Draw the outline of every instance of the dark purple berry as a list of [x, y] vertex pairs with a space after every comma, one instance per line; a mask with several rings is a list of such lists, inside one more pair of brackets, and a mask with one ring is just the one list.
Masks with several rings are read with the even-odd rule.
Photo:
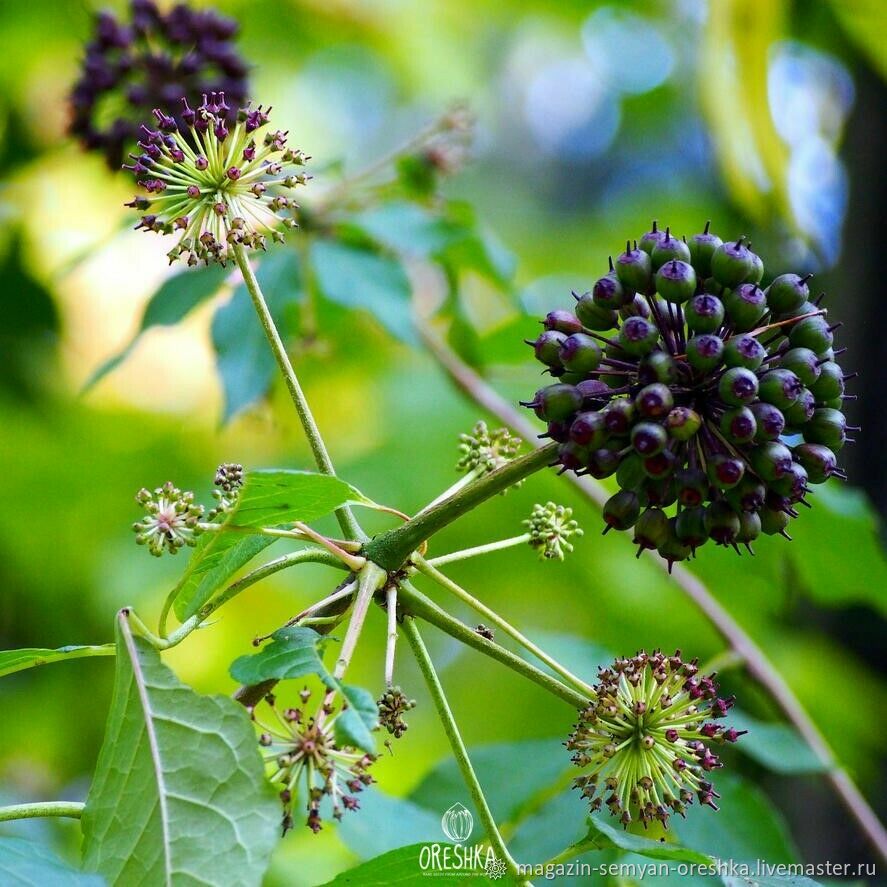
[[635, 409], [632, 401], [627, 398], [619, 398], [611, 401], [603, 410], [605, 425], [609, 433], [615, 436], [623, 436], [628, 434], [634, 421]]
[[806, 470], [799, 462], [794, 462], [786, 473], [771, 484], [771, 489], [779, 495], [783, 496], [793, 503], [799, 501], [808, 490], [808, 475]]
[[578, 391], [581, 398], [581, 407], [586, 410], [600, 409], [605, 405], [611, 396], [610, 389], [606, 383], [600, 380], [594, 379], [586, 379], [576, 385]]
[[660, 425], [649, 422], [639, 422], [632, 428], [630, 437], [632, 446], [639, 455], [646, 457], [655, 455], [664, 449], [668, 441], [667, 431]]
[[708, 496], [709, 482], [705, 473], [698, 469], [685, 468], [675, 473], [674, 479], [678, 502], [683, 506], [690, 507], [701, 505]]
[[794, 456], [807, 471], [809, 482], [816, 484], [823, 483], [834, 473], [837, 467], [837, 459], [833, 451], [823, 444], [805, 443], [794, 448]]
[[571, 424], [569, 433], [570, 439], [576, 443], [595, 449], [600, 448], [606, 440], [607, 434], [603, 414], [599, 412], [579, 412]]
[[567, 441], [558, 448], [559, 463], [566, 469], [574, 471], [578, 471], [587, 467], [590, 454], [588, 448], [573, 441]]
[[667, 449], [643, 460], [643, 469], [647, 477], [658, 480], [668, 477], [673, 472], [677, 459], [674, 453]]
[[588, 471], [595, 479], [602, 479], [613, 475], [617, 470], [621, 460], [617, 451], [606, 448], [599, 448], [591, 452], [588, 462]]
[[737, 485], [745, 473], [745, 465], [743, 461], [737, 458], [718, 453], [711, 456], [708, 461], [708, 474], [712, 484], [723, 490], [729, 489]]
[[660, 418], [667, 414], [673, 407], [674, 399], [670, 389], [664, 383], [653, 383], [642, 388], [635, 397], [635, 405], [638, 416], [645, 418]]

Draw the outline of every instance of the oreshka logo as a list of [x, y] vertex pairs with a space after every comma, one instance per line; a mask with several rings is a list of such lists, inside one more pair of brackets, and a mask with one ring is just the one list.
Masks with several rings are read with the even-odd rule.
[[471, 836], [474, 826], [473, 814], [462, 804], [457, 802], [447, 809], [441, 818], [441, 829], [446, 837], [452, 844], [431, 843], [423, 846], [419, 855], [419, 864], [424, 876], [431, 876], [455, 872], [460, 872], [466, 875], [486, 876], [495, 879], [501, 878], [505, 871], [504, 865], [496, 856], [492, 849], [481, 844], [465, 844]]

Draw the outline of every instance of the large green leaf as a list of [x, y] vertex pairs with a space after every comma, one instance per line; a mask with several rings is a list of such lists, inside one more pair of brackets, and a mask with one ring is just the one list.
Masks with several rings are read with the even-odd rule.
[[12, 650], [0, 651], [0, 677], [19, 671], [42, 665], [65, 660], [86, 657], [115, 655], [115, 645], [111, 644], [97, 645], [67, 646], [55, 649], [27, 648]]
[[760, 721], [734, 708], [730, 713], [730, 727], [750, 731], [734, 746], [740, 751], [774, 772], [788, 774], [822, 772], [827, 769], [794, 728], [782, 723], [771, 723]]
[[[307, 522], [325, 516], [347, 502], [369, 504], [370, 500], [349, 484], [336, 477], [316, 473], [279, 469], [247, 471], [244, 486], [234, 506], [225, 516], [223, 524], [252, 528], [301, 520]], [[175, 605], [177, 615], [193, 614], [239, 569], [265, 546], [258, 543], [245, 544], [243, 534], [221, 530], [202, 534], [198, 540], [184, 574], [179, 582]]]
[[399, 260], [371, 250], [326, 240], [319, 240], [311, 247], [311, 260], [319, 290], [330, 301], [349, 308], [361, 308], [370, 312], [389, 332], [400, 340], [412, 343], [417, 341], [411, 318], [411, 285]]
[[711, 857], [679, 844], [653, 840], [636, 835], [623, 829], [616, 820], [609, 821], [606, 814], [596, 814], [589, 817], [588, 823], [589, 827], [586, 837], [573, 847], [577, 855], [593, 850], [617, 849], [656, 859], [706, 865], [710, 864]]
[[199, 695], [180, 682], [145, 640], [132, 634], [125, 609], [117, 617], [117, 667], [114, 693], [103, 745], [82, 819], [84, 868], [101, 873], [113, 884], [180, 884], [259, 885], [277, 839], [280, 811], [264, 773], [252, 724], [245, 710], [228, 697]]
[[[276, 371], [276, 365], [246, 286], [242, 282], [234, 291], [229, 301], [218, 309], [213, 318], [211, 332], [224, 394], [223, 422], [227, 422], [239, 412], [263, 397], [269, 389]], [[279, 330], [285, 331], [292, 326], [289, 318], [304, 295], [297, 253], [293, 250], [280, 248], [264, 258], [255, 274], [269, 309]]]
[[373, 695], [361, 687], [342, 685], [341, 691], [349, 706], [335, 720], [335, 736], [338, 744], [353, 746], [371, 754], [375, 753], [375, 743], [371, 732], [379, 726], [379, 712]]
[[217, 292], [230, 270], [216, 264], [182, 271], [166, 279], [149, 301], [143, 314], [138, 330], [130, 342], [119, 352], [100, 365], [87, 380], [83, 390], [88, 390], [123, 362], [131, 353], [143, 333], [151, 327], [175, 325], [182, 320], [201, 303]]
[[6, 887], [102, 887], [106, 882], [101, 876], [78, 871], [57, 857], [49, 848], [34, 842], [15, 837], [0, 837], [0, 882]]
[[313, 674], [319, 676], [327, 686], [334, 686], [334, 682], [322, 662], [321, 653], [322, 644], [326, 639], [311, 628], [298, 626], [291, 626], [275, 631], [270, 641], [257, 654], [241, 656], [230, 665], [230, 675], [241, 684], [257, 684], [270, 680], [293, 679]]
[[[415, 844], [388, 852], [339, 875], [322, 887], [341, 887], [341, 885], [361, 885], [361, 887], [388, 887], [388, 885], [413, 885], [426, 882], [420, 864], [420, 854], [426, 844]], [[444, 874], [437, 872], [433, 878], [433, 883], [458, 884], [484, 884], [487, 879], [479, 879], [476, 875], [462, 874]]]

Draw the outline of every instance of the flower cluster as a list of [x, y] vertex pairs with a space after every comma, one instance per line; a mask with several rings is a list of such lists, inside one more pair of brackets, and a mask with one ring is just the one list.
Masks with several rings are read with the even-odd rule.
[[657, 651], [651, 654], [641, 651], [634, 657], [616, 660], [610, 668], [600, 669], [593, 702], [582, 713], [566, 745], [573, 753], [572, 761], [586, 772], [574, 781], [593, 812], [604, 806], [626, 826], [636, 819], [646, 825], [655, 820], [667, 827], [671, 811], [683, 816], [686, 808], [695, 799], [717, 811], [717, 795], [708, 775], [723, 765], [705, 744], [704, 739], [714, 743], [735, 742], [743, 732], [725, 728], [714, 722], [726, 715], [734, 700], [718, 698], [714, 675], [700, 677], [696, 660], [684, 661], [679, 650], [671, 657]]
[[[258, 720], [254, 710], [251, 714], [262, 731], [259, 738], [266, 764], [273, 768], [270, 778], [272, 783], [279, 787], [283, 810], [283, 833], [293, 828], [293, 806], [301, 790], [307, 806], [307, 826], [316, 834], [321, 828], [321, 802], [325, 797], [331, 800], [333, 818], [340, 820], [344, 810], [359, 810], [358, 794], [374, 781], [368, 770], [375, 758], [358, 749], [338, 745], [335, 734], [335, 724], [344, 709], [335, 712], [332, 705], [326, 702], [321, 705], [316, 716], [309, 716], [302, 708], [289, 708], [280, 713], [272, 694], [264, 697], [272, 712], [275, 722], [269, 726]], [[306, 688], [300, 695], [304, 706], [310, 701], [311, 693]]]
[[93, 38], [87, 45], [81, 73], [72, 90], [70, 98], [72, 112], [69, 130], [87, 149], [103, 152], [110, 167], [116, 169], [139, 137], [139, 125], [155, 106], [174, 106], [183, 96], [195, 104], [205, 92], [224, 91], [235, 107], [245, 101], [247, 93], [247, 66], [235, 50], [232, 41], [237, 31], [237, 23], [210, 10], [195, 10], [184, 4], [176, 5], [164, 15], [152, 0], [131, 0], [131, 24], [123, 23], [108, 11], [97, 14]]
[[244, 470], [242, 465], [238, 463], [223, 463], [217, 467], [214, 479], [214, 485], [218, 488], [211, 493], [216, 501], [216, 505], [207, 515], [210, 520], [230, 510], [236, 501], [244, 482]]
[[195, 504], [193, 492], [181, 490], [168, 482], [152, 492], [144, 488], [137, 493], [136, 500], [148, 514], [133, 525], [137, 543], [148, 547], [151, 554], [160, 557], [166, 549], [174, 555], [183, 546], [194, 546], [201, 531], [199, 520], [203, 514], [203, 505]]
[[409, 725], [403, 720], [403, 715], [408, 711], [416, 707], [416, 701], [408, 698], [398, 686], [387, 688], [377, 702], [379, 713], [379, 723], [398, 740], [407, 730]]
[[148, 196], [136, 196], [129, 205], [143, 214], [136, 228], [179, 236], [178, 242], [168, 254], [170, 263], [185, 255], [190, 266], [202, 261], [226, 264], [234, 245], [264, 250], [267, 234], [282, 240], [281, 226], [296, 227], [293, 214], [298, 205], [284, 193], [308, 181], [305, 173], [285, 173], [286, 166], [302, 167], [308, 158], [302, 152], [286, 147], [287, 133], [268, 129], [270, 109], [243, 107], [234, 115], [235, 123], [229, 123], [229, 107], [224, 93], [210, 93], [195, 110], [183, 99], [182, 123], [158, 108], [154, 110], [157, 130], [143, 126], [138, 154], [131, 155], [133, 163], [124, 167], [131, 170]]
[[461, 433], [459, 447], [460, 457], [456, 465], [457, 472], [484, 474], [495, 470], [513, 459], [517, 454], [521, 445], [520, 439], [515, 437], [505, 428], [490, 430], [484, 421], [478, 421], [470, 433]]
[[528, 543], [539, 552], [540, 558], [563, 560], [566, 553], [573, 551], [574, 545], [568, 541], [572, 536], [583, 536], [583, 531], [576, 520], [572, 519], [572, 509], [549, 501], [546, 505], [535, 504], [529, 519], [522, 521], [530, 538]]
[[809, 485], [844, 476], [835, 458], [851, 429], [842, 411], [846, 375], [835, 360], [841, 352], [833, 349], [834, 329], [817, 299], [811, 302], [807, 278], [783, 273], [762, 289], [763, 263], [742, 239], [726, 243], [706, 229], [686, 241], [654, 226], [626, 250], [590, 293], [577, 297], [576, 311], [554, 310], [545, 317], [543, 333], [532, 343], [537, 358], [558, 381], [538, 391], [528, 405], [548, 424], [546, 435], [559, 443], [558, 462], [563, 469], [603, 478], [614, 474], [621, 490], [604, 506], [606, 529], [633, 530], [639, 549], [655, 549], [670, 563], [688, 558], [709, 539], [722, 546], [748, 545], [760, 534], [782, 534], [809, 492]]

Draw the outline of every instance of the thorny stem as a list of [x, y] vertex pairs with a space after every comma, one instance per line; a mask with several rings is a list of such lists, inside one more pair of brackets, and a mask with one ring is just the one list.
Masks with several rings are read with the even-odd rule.
[[334, 670], [334, 677], [339, 680], [344, 676], [349, 664], [361, 632], [371, 602], [375, 593], [387, 580], [387, 573], [372, 562], [368, 562], [359, 575], [357, 592], [355, 598], [351, 617]]
[[580, 693], [498, 644], [483, 637], [441, 608], [407, 581], [401, 581], [399, 589], [399, 598], [403, 612], [422, 619], [464, 644], [492, 658], [561, 699], [574, 708], [583, 710], [589, 703], [588, 695]]
[[516, 878], [520, 878], [517, 864], [510, 854], [500, 833], [470, 759], [444, 691], [414, 619], [408, 617], [404, 619], [403, 628], [415, 658], [424, 678], [454, 755], [475, 807], [484, 825], [491, 846], [496, 854], [506, 865], [510, 874]]
[[418, 556], [414, 556], [414, 561], [418, 570], [461, 600], [547, 665], [567, 682], [589, 698], [594, 697], [594, 689], [546, 653], [497, 613], [488, 607], [447, 576], [436, 569], [434, 565]]
[[55, 801], [53, 802], [40, 802], [0, 807], [0, 822], [41, 817], [55, 817], [80, 818], [86, 804], [78, 802]]
[[[887, 862], [887, 833], [877, 816], [846, 771], [837, 761], [829, 745], [794, 693], [758, 646], [733, 617], [716, 599], [701, 580], [679, 564], [675, 564], [670, 577], [680, 589], [702, 612], [730, 646], [745, 661], [748, 672], [774, 699], [790, 722], [794, 725], [826, 769], [826, 775], [847, 809], [882, 859]], [[537, 429], [455, 354], [435, 333], [423, 317], [416, 316], [415, 322], [423, 342], [459, 390], [535, 448], [540, 448]], [[564, 475], [585, 497], [600, 508], [610, 496], [603, 486], [592, 478], [568, 472]], [[651, 561], [667, 572], [666, 562], [651, 553]]]
[[[280, 369], [313, 454], [318, 468], [324, 474], [335, 476], [335, 470], [320, 432], [279, 333], [243, 247], [239, 244], [233, 244], [235, 258], [272, 352]], [[350, 539], [361, 539], [366, 538], [348, 505], [342, 505], [335, 513], [343, 533]]]
[[426, 563], [436, 567], [482, 555], [511, 548], [529, 543], [531, 537], [529, 533], [514, 537], [469, 548], [427, 559]]

